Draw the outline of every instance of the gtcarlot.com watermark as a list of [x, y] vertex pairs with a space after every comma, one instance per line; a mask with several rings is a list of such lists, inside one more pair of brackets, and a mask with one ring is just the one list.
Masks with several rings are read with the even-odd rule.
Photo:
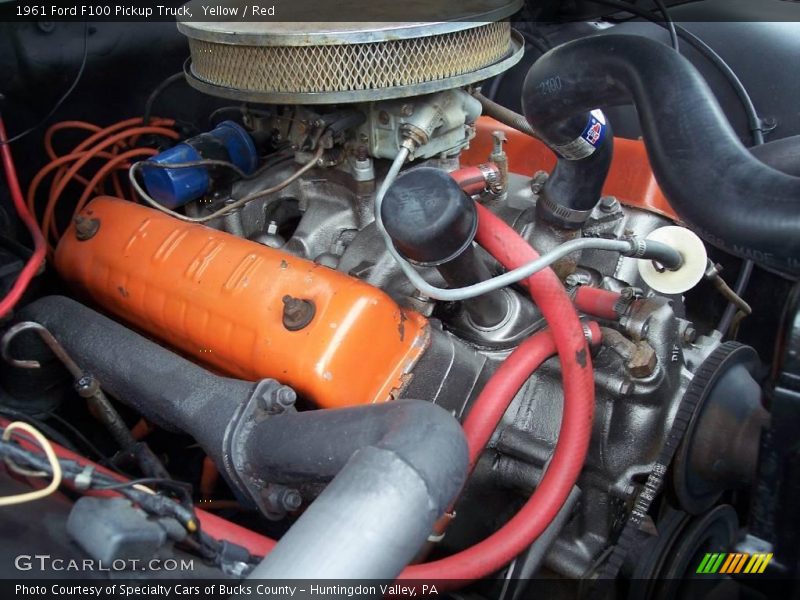
[[22, 554], [15, 557], [13, 566], [20, 571], [59, 572], [90, 572], [160, 571], [177, 572], [194, 570], [194, 560], [190, 559], [156, 558], [148, 560], [130, 559], [116, 559], [110, 562], [105, 562], [92, 559], [70, 559], [55, 557], [48, 554]]

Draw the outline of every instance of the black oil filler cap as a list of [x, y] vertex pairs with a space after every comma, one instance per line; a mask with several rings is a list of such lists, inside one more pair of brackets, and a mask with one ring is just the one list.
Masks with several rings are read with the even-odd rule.
[[386, 229], [398, 251], [410, 261], [425, 266], [436, 266], [453, 260], [472, 244], [478, 225], [477, 211], [473, 201], [445, 171], [430, 167], [419, 167], [405, 172], [388, 188], [382, 204], [381, 215]]

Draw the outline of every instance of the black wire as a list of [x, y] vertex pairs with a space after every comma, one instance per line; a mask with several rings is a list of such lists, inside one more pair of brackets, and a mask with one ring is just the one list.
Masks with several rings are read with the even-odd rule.
[[239, 117], [242, 117], [244, 113], [244, 108], [240, 106], [223, 106], [212, 111], [208, 118], [213, 128], [220, 123], [216, 119], [222, 114], [226, 112], [231, 112], [236, 111]]
[[728, 80], [743, 106], [747, 116], [749, 128], [753, 139], [753, 145], [760, 145], [764, 143], [763, 126], [750, 96], [740, 79], [727, 63], [709, 46], [701, 39], [679, 25], [677, 29], [680, 36], [687, 41], [717, 67]]
[[[91, 489], [110, 491], [116, 490], [133, 501], [145, 510], [156, 510], [150, 514], [177, 518], [185, 527], [188, 523], [180, 517], [187, 517], [193, 522], [195, 529], [189, 532], [195, 539], [187, 538], [184, 542], [203, 556], [221, 564], [224, 543], [203, 532], [196, 516], [191, 496], [191, 485], [173, 480], [156, 478], [143, 478], [121, 482], [104, 473], [94, 472], [91, 476]], [[20, 466], [43, 472], [52, 476], [52, 466], [43, 451], [35, 452], [24, 448], [14, 441], [0, 441], [0, 458], [9, 458]], [[163, 493], [158, 492], [154, 495], [132, 488], [138, 484], [152, 484], [170, 488], [183, 498], [182, 504], [161, 504], [158, 499], [168, 499]], [[58, 459], [64, 480], [74, 480], [87, 469], [74, 460]]]
[[180, 71], [171, 75], [165, 79], [152, 91], [145, 104], [143, 115], [143, 125], [146, 126], [149, 124], [151, 118], [154, 105], [159, 96], [168, 88], [178, 81], [185, 80], [184, 72]]
[[[674, 24], [661, 0], [653, 0], [666, 19], [666, 23], [661, 23], [650, 14], [626, 3], [613, 0], [588, 0], [591, 2], [616, 8], [630, 13], [669, 29], [671, 37], [674, 29], [677, 34], [691, 45], [716, 67], [729, 82], [740, 101], [745, 112], [754, 146], [764, 144], [763, 126], [750, 96], [742, 82], [733, 70], [722, 57], [700, 38], [684, 28]], [[736, 294], [741, 297], [747, 289], [754, 265], [751, 260], [744, 260], [733, 289]], [[733, 303], [729, 303], [724, 312], [716, 329], [725, 335], [731, 324], [737, 312], [737, 308]], [[673, 47], [677, 48], [673, 39]]]
[[43, 434], [57, 443], [73, 451], [77, 451], [76, 446], [61, 433], [37, 417], [29, 414], [3, 405], [0, 409], [0, 413], [12, 418], [12, 419], [26, 422], [36, 427], [41, 430]]
[[76, 88], [81, 79], [87, 65], [88, 53], [89, 22], [84, 22], [83, 53], [79, 69], [72, 83], [47, 114], [39, 122], [20, 133], [9, 138], [4, 142], [0, 141], [0, 145], [5, 145], [10, 144], [23, 138], [43, 126], [56, 112], [63, 104]]
[[47, 417], [52, 418], [64, 427], [69, 430], [72, 435], [87, 449], [94, 454], [103, 465], [119, 473], [128, 476], [124, 472], [115, 465], [110, 457], [101, 451], [77, 428], [70, 423], [64, 418], [53, 412], [48, 412]]
[[[732, 289], [741, 298], [747, 289], [753, 271], [754, 265], [753, 261], [747, 259], [742, 262], [737, 279]], [[724, 336], [726, 336], [739, 310], [735, 303], [729, 302], [716, 328]]]
[[672, 47], [676, 52], [680, 52], [678, 36], [674, 22], [663, 0], [653, 0], [654, 3], [663, 16], [669, 33]]
[[[686, 41], [702, 54], [716, 67], [727, 80], [740, 100], [747, 117], [754, 144], [758, 145], [763, 142], [763, 129], [755, 107], [746, 89], [736, 74], [718, 53], [702, 40], [682, 27], [675, 26], [678, 36]], [[621, 1], [615, 0], [587, 0], [590, 2], [615, 8], [621, 11], [628, 12], [664, 28], [668, 28], [667, 24], [660, 21], [653, 14]]]
[[159, 485], [174, 490], [179, 491], [183, 496], [187, 493], [191, 494], [191, 484], [163, 478], [154, 478], [149, 477], [134, 479], [122, 482], [117, 482], [103, 486], [98, 489], [107, 490], [119, 490], [131, 487], [137, 485]]
[[112, 483], [96, 488], [107, 491], [116, 490], [124, 493], [128, 490], [135, 492], [147, 493], [140, 490], [135, 490], [134, 486], [139, 485], [144, 485], [159, 486], [170, 491], [180, 500], [180, 504], [194, 516], [194, 507], [192, 495], [192, 485], [185, 482], [162, 478], [152, 477], [146, 477], [120, 482], [111, 481]]

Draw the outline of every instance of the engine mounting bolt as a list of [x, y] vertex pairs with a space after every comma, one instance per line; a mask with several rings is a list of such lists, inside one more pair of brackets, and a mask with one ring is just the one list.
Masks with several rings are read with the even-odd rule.
[[85, 241], [93, 238], [99, 230], [101, 223], [99, 219], [93, 218], [89, 218], [79, 215], [74, 219], [75, 227], [75, 232], [76, 238], [80, 241]]
[[316, 308], [314, 302], [310, 300], [295, 298], [289, 295], [287, 295], [282, 298], [284, 304], [283, 315], [283, 324], [286, 329], [290, 331], [297, 331], [306, 327], [313, 319], [316, 312]]
[[691, 325], [687, 325], [683, 333], [683, 341], [688, 344], [691, 344], [695, 342], [697, 338], [697, 332], [695, 328]]
[[618, 207], [619, 203], [614, 196], [605, 196], [600, 199], [599, 206], [601, 211], [608, 213], [614, 212]]

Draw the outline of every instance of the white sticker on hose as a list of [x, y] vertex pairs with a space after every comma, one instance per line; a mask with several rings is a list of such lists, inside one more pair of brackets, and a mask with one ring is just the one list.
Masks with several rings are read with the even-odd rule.
[[602, 142], [605, 136], [607, 128], [606, 124], [606, 120], [601, 110], [597, 109], [591, 112], [586, 126], [580, 136], [574, 140], [566, 144], [553, 146], [553, 149], [562, 157], [568, 160], [579, 160], [590, 156]]

